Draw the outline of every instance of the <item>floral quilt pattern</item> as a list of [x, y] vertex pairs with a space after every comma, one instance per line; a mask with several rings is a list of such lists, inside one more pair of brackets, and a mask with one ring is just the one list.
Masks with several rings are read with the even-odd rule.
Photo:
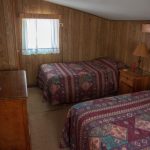
[[135, 93], [112, 97], [104, 98], [80, 103], [75, 105], [69, 110], [65, 126], [62, 133], [61, 142], [60, 146], [63, 148], [69, 147], [72, 150], [150, 150], [150, 91], [143, 91]]
[[74, 103], [91, 99], [93, 99], [113, 94], [118, 90], [118, 63], [110, 59], [106, 59], [102, 58], [104, 59], [74, 63], [61, 63], [43, 64], [40, 68], [40, 70], [38, 76], [38, 83], [39, 87], [43, 89], [44, 96], [46, 100], [50, 101], [52, 104], [69, 103]]

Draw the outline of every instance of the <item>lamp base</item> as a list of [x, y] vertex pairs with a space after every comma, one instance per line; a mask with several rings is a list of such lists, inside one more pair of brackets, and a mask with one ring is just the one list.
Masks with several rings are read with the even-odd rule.
[[139, 57], [138, 60], [138, 65], [136, 69], [136, 73], [141, 74], [143, 73], [143, 69], [140, 67], [143, 67], [143, 59], [140, 55]]
[[140, 56], [139, 55], [138, 62], [138, 69], [140, 69], [140, 66], [142, 61], [142, 57]]

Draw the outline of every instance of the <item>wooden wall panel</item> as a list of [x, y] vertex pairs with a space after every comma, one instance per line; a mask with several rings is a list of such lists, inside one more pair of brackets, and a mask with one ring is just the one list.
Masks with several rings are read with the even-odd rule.
[[13, 0], [0, 0], [0, 61], [0, 70], [15, 69], [18, 67], [18, 62], [16, 50], [16, 46], [15, 31], [15, 25], [14, 27], [15, 19], [14, 4]]
[[15, 26], [16, 18], [16, 13], [14, 0], [3, 0], [4, 10], [5, 21], [6, 31], [6, 38], [8, 51], [9, 67], [11, 69], [13, 69], [18, 68], [18, 57], [17, 52], [16, 41], [17, 43], [16, 38]]
[[4, 20], [5, 20], [4, 15], [4, 11], [3, 2], [4, 1], [0, 0], [0, 69], [2, 69], [8, 66], [8, 53], [7, 48], [6, 33], [5, 23]]
[[[58, 62], [62, 62], [62, 49], [60, 54], [52, 55], [54, 54], [42, 55], [37, 55], [25, 56], [21, 55], [20, 59], [21, 63], [21, 69], [25, 69], [27, 72], [28, 85], [35, 85], [37, 81], [37, 76], [39, 68], [40, 65], [45, 63]], [[61, 14], [63, 13], [58, 13], [59, 7], [57, 11], [57, 5], [52, 5], [49, 3], [43, 1], [37, 0], [22, 0], [20, 3], [20, 0], [17, 0], [17, 3], [16, 3], [18, 10], [17, 9], [17, 14], [23, 13], [40, 14]], [[20, 35], [22, 34], [18, 32], [18, 40], [22, 39], [21, 38]], [[20, 50], [21, 52], [21, 40], [19, 43]], [[20, 23], [18, 20], [18, 24]], [[18, 19], [19, 21], [19, 18]]]
[[[69, 13], [68, 18], [65, 18], [63, 32], [63, 55], [63, 60], [64, 62], [69, 61], [77, 61], [93, 59], [93, 58], [98, 57], [96, 52], [99, 51], [97, 47], [98, 27], [100, 18], [80, 12], [73, 10], [70, 9], [68, 15]], [[69, 42], [64, 42], [67, 40]]]
[[[19, 68], [18, 66], [19, 62], [20, 62], [21, 68], [27, 70], [28, 85], [35, 85], [37, 73], [40, 65], [44, 63], [59, 62], [80, 61], [84, 60], [88, 60], [102, 56], [108, 56], [117, 59], [121, 60], [130, 65], [130, 64], [138, 59], [132, 55], [132, 53], [137, 44], [142, 41], [146, 43], [150, 49], [150, 35], [145, 33], [141, 33], [141, 24], [144, 22], [130, 21], [114, 21], [108, 20], [66, 7], [61, 6], [39, 0], [0, 0], [0, 63], [0, 69], [12, 69]], [[56, 55], [38, 55], [24, 56], [20, 55], [20, 61], [18, 55], [18, 49], [21, 53], [21, 43], [20, 30], [21, 32], [19, 17], [18, 17], [20, 13], [50, 14], [58, 14], [62, 16], [61, 21], [63, 24], [63, 28], [61, 28], [61, 53]], [[150, 71], [150, 59], [146, 57], [145, 62], [144, 69]]]
[[[105, 31], [107, 27], [103, 30], [99, 30], [99, 27], [100, 23], [104, 21], [107, 22], [107, 21], [98, 17], [85, 13], [76, 10], [61, 6], [38, 0], [22, 0], [20, 3], [20, 0], [17, 0], [17, 4], [16, 8], [18, 8], [17, 13], [17, 14], [24, 13], [48, 14], [57, 14], [61, 15], [62, 19], [61, 20], [63, 24], [63, 28], [61, 28], [62, 37], [61, 40], [61, 53], [57, 55], [40, 55], [34, 56], [36, 55], [26, 56], [21, 56], [21, 68], [27, 70], [27, 74], [28, 82], [29, 85], [35, 85], [36, 83], [36, 78], [38, 70], [40, 65], [44, 63], [59, 62], [64, 62], [77, 61], [88, 60], [93, 59], [102, 55], [102, 53], [100, 53], [100, 49], [98, 45], [98, 37], [102, 35], [104, 36]], [[21, 41], [20, 43], [20, 51], [21, 49]], [[105, 43], [104, 37], [102, 39]], [[18, 33], [19, 37], [20, 33]], [[18, 40], [20, 39], [22, 38], [18, 38]], [[105, 45], [104, 43], [103, 46]]]
[[[144, 23], [150, 23], [150, 20], [149, 22], [141, 21], [111, 21], [111, 27], [109, 28], [110, 32], [109, 38], [110, 37], [108, 42], [110, 46], [107, 51], [109, 56], [113, 57], [113, 58], [121, 60], [130, 66], [132, 63], [137, 62], [138, 57], [131, 55], [138, 44], [138, 43], [143, 42], [147, 45], [150, 50], [150, 33], [142, 33], [142, 29], [141, 31], [142, 25]], [[144, 59], [144, 64], [143, 69], [147, 71], [150, 71], [150, 56]], [[112, 39], [114, 40], [111, 40]]]

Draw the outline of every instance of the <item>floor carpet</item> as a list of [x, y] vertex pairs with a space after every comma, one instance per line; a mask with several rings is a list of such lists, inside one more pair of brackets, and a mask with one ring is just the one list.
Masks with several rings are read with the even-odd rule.
[[70, 107], [70, 105], [52, 106], [48, 103], [43, 101], [42, 93], [40, 89], [36, 88], [30, 88], [28, 89], [29, 93], [29, 97], [27, 103], [28, 112], [29, 116], [29, 124], [31, 140], [31, 146], [32, 150], [59, 150], [59, 146], [58, 143], [60, 136], [65, 120], [67, 112]]

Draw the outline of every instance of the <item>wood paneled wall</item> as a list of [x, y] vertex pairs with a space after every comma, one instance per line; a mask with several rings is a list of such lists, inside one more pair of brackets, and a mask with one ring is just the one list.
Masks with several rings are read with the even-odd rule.
[[27, 70], [27, 74], [28, 82], [30, 85], [34, 85], [36, 82], [36, 76], [40, 65], [44, 63], [57, 62], [63, 62], [76, 61], [89, 60], [100, 56], [105, 54], [106, 56], [107, 52], [103, 50], [105, 50], [105, 43], [107, 39], [106, 33], [110, 32], [108, 31], [107, 22], [109, 25], [109, 21], [89, 14], [85, 13], [69, 8], [61, 6], [38, 0], [21, 0], [23, 1], [18, 0], [17, 7], [18, 9], [17, 14], [23, 13], [50, 14], [57, 14], [61, 15], [61, 22], [63, 23], [63, 27], [61, 29], [61, 50], [60, 48], [61, 53], [56, 55], [40, 55], [22, 56], [21, 59], [21, 65], [23, 69]]
[[[144, 42], [148, 47], [150, 50], [150, 33], [142, 33], [142, 24], [145, 23], [149, 23], [150, 25], [150, 21], [111, 21], [111, 24], [109, 30], [110, 32], [109, 37], [110, 37], [108, 42], [110, 46], [106, 50], [108, 53], [110, 57], [121, 60], [130, 66], [132, 63], [137, 62], [138, 57], [137, 57], [132, 54], [134, 50], [139, 43]], [[150, 56], [146, 58], [144, 58], [143, 70], [150, 71]]]
[[14, 7], [15, 5], [13, 0], [0, 0], [0, 70], [7, 70], [14, 69], [18, 68], [18, 60], [17, 53], [16, 48], [17, 50], [16, 43], [15, 26], [16, 19]]
[[[57, 62], [64, 62], [75, 61], [88, 60], [102, 56], [108, 56], [117, 59], [121, 60], [130, 65], [132, 62], [138, 59], [132, 55], [132, 53], [137, 44], [142, 41], [146, 43], [150, 49], [150, 34], [142, 33], [141, 30], [141, 24], [144, 22], [128, 21], [113, 21], [94, 16], [86, 13], [69, 8], [42, 1], [43, 0], [0, 0], [0, 70], [7, 69], [12, 69], [19, 68], [20, 63], [21, 69], [25, 69], [27, 71], [28, 85], [36, 85], [36, 78], [38, 71], [40, 65], [44, 63]], [[56, 55], [39, 55], [23, 56], [18, 54], [19, 51], [21, 51], [21, 45], [20, 30], [21, 32], [19, 17], [18, 17], [20, 13], [50, 14], [58, 14], [62, 16], [63, 29], [61, 27], [61, 53]], [[146, 58], [145, 61], [144, 69], [150, 71], [150, 59]]]

